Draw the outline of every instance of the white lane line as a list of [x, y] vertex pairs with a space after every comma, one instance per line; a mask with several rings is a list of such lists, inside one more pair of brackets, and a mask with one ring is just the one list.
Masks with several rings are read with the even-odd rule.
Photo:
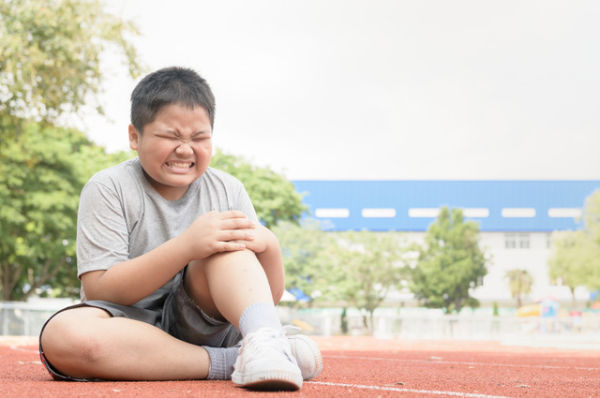
[[596, 367], [561, 366], [551, 365], [535, 365], [521, 364], [499, 363], [477, 362], [444, 361], [443, 359], [427, 360], [392, 358], [384, 358], [360, 356], [327, 355], [323, 358], [348, 359], [373, 360], [374, 361], [384, 361], [388, 360], [415, 363], [435, 364], [444, 365], [448, 364], [455, 365], [478, 366], [507, 367], [524, 368], [547, 369], [566, 369], [592, 371], [600, 371], [600, 368]]
[[340, 383], [310, 381], [305, 383], [330, 386], [373, 390], [386, 391], [391, 391], [404, 393], [421, 394], [436, 395], [453, 396], [471, 398], [507, 398], [509, 397], [503, 396], [472, 393], [468, 393], [451, 391], [431, 390], [406, 389], [402, 388], [380, 386]]
[[12, 350], [29, 353], [38, 354], [39, 354], [39, 351], [37, 350], [24, 349], [18, 346], [10, 346], [11, 351]]

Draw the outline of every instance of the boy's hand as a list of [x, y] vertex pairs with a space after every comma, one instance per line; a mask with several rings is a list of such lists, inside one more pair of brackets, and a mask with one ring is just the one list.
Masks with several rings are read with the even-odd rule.
[[251, 232], [255, 237], [250, 241], [246, 242], [246, 248], [252, 251], [257, 254], [264, 252], [267, 248], [272, 234], [267, 228], [259, 224], [255, 224], [255, 229]]
[[222, 212], [212, 211], [197, 218], [179, 237], [183, 240], [184, 248], [189, 254], [190, 261], [202, 259], [217, 253], [221, 252], [243, 250], [254, 240], [254, 231], [257, 226], [240, 211], [230, 211]]

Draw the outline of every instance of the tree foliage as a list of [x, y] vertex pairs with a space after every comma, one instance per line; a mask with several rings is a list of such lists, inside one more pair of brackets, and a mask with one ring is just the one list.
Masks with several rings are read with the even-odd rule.
[[19, 138], [5, 143], [0, 148], [0, 231], [0, 293], [3, 300], [21, 300], [34, 293], [37, 289], [51, 281], [57, 289], [55, 293], [61, 295], [75, 295], [78, 284], [76, 276], [75, 253], [76, 219], [80, 190], [93, 172], [124, 159], [127, 155], [123, 153], [107, 155], [102, 148], [91, 143], [82, 133], [75, 130], [45, 126], [38, 123], [28, 123]]
[[120, 51], [132, 77], [141, 72], [137, 54], [129, 38], [138, 33], [133, 24], [106, 13], [100, 0], [0, 0], [0, 231], [0, 295], [5, 300], [24, 299], [50, 280], [58, 287], [58, 294], [74, 294], [70, 289], [77, 287], [74, 252], [76, 213], [80, 189], [92, 173], [124, 158], [127, 154], [107, 155], [103, 149], [91, 143], [80, 131], [57, 127], [63, 114], [71, 114], [92, 102], [101, 110], [97, 97], [105, 75], [101, 65], [103, 56], [108, 51]]
[[586, 199], [583, 216], [584, 229], [576, 231], [562, 231], [553, 233], [552, 240], [552, 252], [549, 262], [549, 275], [552, 281], [560, 280], [562, 284], [569, 287], [573, 296], [577, 286], [584, 286], [591, 290], [600, 290], [600, 189]]
[[596, 190], [596, 191], [586, 198], [584, 209], [583, 217], [584, 221], [584, 230], [592, 242], [600, 246], [600, 190]]
[[[134, 46], [129, 42], [129, 37], [138, 33], [132, 22], [122, 20], [104, 11], [102, 3], [98, 0], [11, 0], [0, 2], [0, 114], [9, 117], [2, 122], [14, 124], [25, 119], [43, 120], [53, 123], [61, 114], [74, 112], [92, 99], [99, 92], [104, 76], [101, 66], [102, 54], [108, 49], [122, 53], [131, 76], [135, 77], [141, 69]], [[14, 131], [2, 130], [2, 137]], [[97, 108], [101, 113], [101, 107], [96, 99]]]
[[391, 291], [400, 286], [401, 281], [408, 278], [408, 269], [405, 257], [408, 246], [401, 243], [397, 234], [365, 231], [351, 231], [336, 234], [336, 243], [331, 251], [334, 268], [338, 272], [333, 272], [332, 294], [343, 302], [365, 312], [363, 319], [363, 324], [372, 331], [374, 311], [381, 305]]
[[486, 262], [484, 253], [479, 247], [478, 239], [479, 229], [478, 225], [471, 221], [465, 222], [462, 210], [443, 207], [435, 222], [430, 225], [425, 235], [425, 246], [419, 249], [418, 263], [412, 274], [411, 290], [420, 301], [427, 307], [444, 309], [446, 312], [459, 311], [465, 306], [478, 306], [478, 301], [471, 296], [471, 290], [482, 284], [483, 278], [487, 273]]
[[586, 237], [584, 231], [555, 231], [552, 237], [552, 253], [548, 264], [548, 268], [550, 279], [555, 282], [568, 287], [571, 293], [573, 298], [577, 287], [586, 285], [588, 275], [587, 264], [589, 262], [590, 250], [592, 242]]
[[533, 277], [527, 270], [523, 269], [512, 269], [507, 271], [505, 276], [508, 280], [511, 296], [516, 300], [517, 308], [522, 307], [522, 300], [524, 296], [530, 293], [534, 282]]
[[225, 153], [218, 149], [211, 160], [211, 166], [229, 173], [242, 181], [255, 207], [259, 219], [269, 228], [273, 227], [280, 221], [288, 221], [296, 223], [306, 208], [302, 203], [302, 199], [291, 182], [281, 175], [266, 167], [260, 167], [253, 165], [241, 157]]
[[300, 289], [315, 302], [340, 304], [344, 307], [353, 307], [365, 311], [365, 326], [369, 326], [367, 319], [371, 320], [370, 324], [372, 328], [372, 319], [374, 311], [382, 304], [390, 291], [398, 286], [403, 279], [407, 278], [407, 269], [404, 256], [408, 248], [400, 241], [397, 234], [356, 231], [335, 233], [322, 231], [316, 222], [301, 226], [285, 223], [277, 226], [274, 230], [280, 241], [283, 254], [287, 289]]
[[312, 305], [312, 301], [331, 298], [331, 292], [335, 278], [331, 278], [336, 271], [333, 263], [330, 249], [335, 242], [332, 239], [332, 235], [323, 231], [317, 221], [307, 219], [301, 226], [290, 222], [279, 223], [272, 229], [279, 240], [282, 251], [283, 264], [286, 274], [286, 289], [293, 291], [297, 289], [303, 292], [309, 299], [309, 305]]

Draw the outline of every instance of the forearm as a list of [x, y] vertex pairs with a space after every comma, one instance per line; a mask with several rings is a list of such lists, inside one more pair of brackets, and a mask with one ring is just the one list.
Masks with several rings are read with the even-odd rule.
[[125, 305], [131, 305], [149, 295], [167, 282], [190, 261], [180, 239], [174, 238], [143, 255], [114, 265], [106, 271], [97, 271], [82, 275], [82, 283], [87, 300], [103, 300]]
[[168, 281], [192, 260], [200, 260], [219, 252], [243, 250], [254, 235], [249, 231], [255, 227], [252, 221], [248, 220], [243, 213], [236, 211], [219, 212], [213, 211], [198, 217], [183, 233], [148, 252], [136, 258], [116, 264], [105, 271], [93, 271], [82, 275], [82, 284], [87, 299], [100, 299], [126, 305], [130, 305], [149, 295]]
[[283, 264], [280, 246], [278, 241], [274, 234], [266, 228], [262, 227], [267, 238], [267, 247], [263, 252], [255, 254], [257, 257], [264, 270], [268, 280], [275, 304], [276, 304], [280, 301], [284, 291], [285, 285], [285, 281]]

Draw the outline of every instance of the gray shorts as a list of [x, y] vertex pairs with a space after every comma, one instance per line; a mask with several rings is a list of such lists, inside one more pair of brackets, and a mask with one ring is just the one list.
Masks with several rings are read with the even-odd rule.
[[184, 271], [182, 271], [161, 289], [163, 293], [153, 296], [151, 303], [145, 302], [148, 306], [139, 307], [140, 302], [133, 306], [126, 306], [99, 300], [91, 300], [64, 308], [51, 316], [44, 325], [40, 333], [40, 341], [39, 348], [41, 360], [53, 378], [59, 380], [90, 381], [90, 379], [75, 378], [62, 374], [50, 364], [44, 354], [41, 342], [41, 336], [47, 323], [58, 313], [71, 309], [81, 307], [93, 307], [102, 309], [114, 317], [122, 317], [145, 322], [161, 329], [178, 339], [197, 345], [204, 345], [214, 347], [228, 347], [236, 345], [241, 339], [241, 335], [238, 329], [228, 322], [215, 319], [206, 314], [197, 306], [184, 289]]

